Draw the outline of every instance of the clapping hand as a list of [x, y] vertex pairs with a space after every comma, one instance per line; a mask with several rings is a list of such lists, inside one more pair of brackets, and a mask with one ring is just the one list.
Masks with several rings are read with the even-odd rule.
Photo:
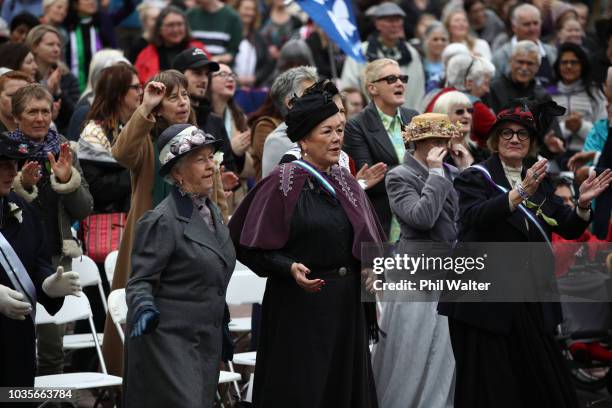
[[223, 186], [224, 191], [232, 191], [239, 185], [240, 181], [239, 177], [234, 173], [230, 171], [225, 171], [225, 167], [221, 165], [220, 171], [221, 175], [221, 179]]
[[54, 175], [60, 183], [66, 183], [70, 180], [72, 172], [72, 153], [69, 147], [69, 143], [62, 143], [60, 147], [60, 153], [57, 161], [52, 153], [50, 151], [47, 155], [49, 161]]
[[251, 144], [251, 133], [250, 129], [247, 129], [243, 132], [238, 132], [232, 137], [230, 142], [233, 153], [237, 156], [242, 157], [250, 146]]
[[365, 189], [371, 188], [377, 184], [384, 179], [387, 170], [387, 166], [384, 162], [380, 162], [370, 167], [369, 167], [367, 163], [363, 165], [361, 169], [356, 173], [356, 179], [365, 181]]
[[79, 275], [76, 271], [64, 272], [63, 266], [59, 266], [54, 274], [48, 277], [43, 281], [42, 288], [49, 297], [56, 298], [71, 295], [80, 296], [81, 288], [79, 277]]
[[325, 281], [321, 279], [308, 279], [306, 275], [310, 274], [310, 270], [304, 265], [300, 263], [293, 263], [291, 266], [291, 274], [297, 283], [300, 287], [308, 292], [312, 292], [312, 293], [320, 291], [325, 284]]
[[609, 187], [612, 180], [612, 169], [606, 169], [598, 176], [596, 176], [595, 172], [591, 172], [588, 178], [580, 185], [578, 203], [580, 207], [585, 207], [592, 200], [596, 198]]
[[459, 169], [464, 169], [472, 165], [474, 161], [474, 159], [472, 155], [465, 146], [461, 143], [455, 143], [450, 146], [450, 153], [455, 163]]
[[21, 184], [26, 190], [30, 190], [32, 188], [37, 184], [40, 179], [42, 175], [41, 171], [41, 167], [39, 163], [34, 161], [26, 161], [21, 171]]
[[597, 153], [593, 151], [584, 151], [582, 152], [578, 152], [573, 155], [569, 160], [567, 164], [568, 168], [575, 173], [580, 167], [582, 167], [588, 163], [588, 162], [593, 161]]
[[541, 159], [532, 166], [532, 167], [527, 170], [525, 178], [521, 182], [522, 186], [526, 193], [530, 196], [534, 194], [545, 177], [547, 168], [548, 160], [544, 159]]

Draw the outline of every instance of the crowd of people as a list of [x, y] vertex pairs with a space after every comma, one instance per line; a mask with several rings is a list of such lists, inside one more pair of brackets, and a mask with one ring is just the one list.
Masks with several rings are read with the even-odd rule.
[[[565, 273], [572, 263], [555, 245], [596, 241], [602, 249], [612, 238], [612, 137], [612, 6], [585, 1], [451, 0], [351, 1], [365, 62], [351, 59], [294, 3], [277, 0], [112, 0], [0, 0], [0, 387], [31, 387], [36, 375], [99, 370], [96, 352], [81, 350], [66, 358], [62, 336], [88, 331], [87, 325], [35, 324], [36, 302], [56, 314], [65, 296], [86, 294], [90, 301], [108, 372], [122, 377], [121, 406], [208, 407], [216, 404], [220, 368], [231, 359], [236, 343], [228, 328], [232, 312], [224, 300], [237, 260], [267, 281], [262, 305], [253, 305], [251, 343], [257, 353], [252, 402], [256, 407], [552, 407], [578, 407], [576, 393], [555, 336], [566, 311], [554, 303], [377, 302], [362, 244], [391, 244], [396, 254], [408, 254], [415, 243], [443, 244], [451, 248], [463, 242], [549, 244], [549, 254], [564, 258]], [[98, 266], [105, 293], [125, 287], [128, 310], [124, 343], [94, 289], [82, 287], [71, 262], [86, 253]], [[592, 359], [612, 358], [598, 347], [571, 345], [570, 350]], [[531, 264], [508, 252], [504, 264], [536, 274]], [[104, 272], [105, 256], [119, 250], [112, 282]], [[108, 233], [109, 243], [95, 238]]]

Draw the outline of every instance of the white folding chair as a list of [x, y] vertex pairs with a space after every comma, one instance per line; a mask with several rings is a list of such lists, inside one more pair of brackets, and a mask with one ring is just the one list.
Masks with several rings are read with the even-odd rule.
[[109, 253], [106, 257], [104, 263], [105, 274], [106, 274], [109, 285], [112, 285], [113, 278], [118, 255], [118, 251], [114, 250]]
[[[92, 335], [97, 353], [102, 373], [94, 372], [80, 372], [41, 376], [35, 377], [34, 387], [39, 388], [70, 388], [78, 390], [87, 389], [98, 388], [119, 387], [122, 383], [122, 378], [108, 374], [101, 350], [99, 342], [96, 337]], [[66, 296], [62, 308], [51, 318], [52, 322], [59, 325], [78, 320], [88, 319], [90, 329], [92, 334], [95, 332], [95, 327], [93, 322], [91, 308], [87, 297], [83, 292], [78, 296]], [[45, 322], [49, 322], [48, 314], [45, 310], [44, 316], [38, 313], [45, 308], [37, 305], [36, 325]]]
[[[266, 278], [262, 278], [258, 276], [243, 264], [237, 261], [236, 266], [229, 283], [226, 296], [226, 302], [230, 305], [238, 305], [260, 303], [262, 302], [266, 284]], [[249, 332], [251, 329], [251, 317], [230, 319], [229, 330], [233, 332]]]
[[[262, 302], [266, 284], [266, 279], [258, 276], [243, 264], [237, 261], [235, 269], [228, 285], [226, 296], [226, 302], [230, 305], [238, 305], [260, 303]], [[228, 362], [228, 366], [231, 372], [235, 372], [234, 364], [251, 366], [255, 366], [256, 352], [249, 352], [234, 354], [233, 360]], [[229, 330], [233, 332], [237, 332], [248, 333], [251, 329], [251, 317], [230, 319]], [[242, 395], [236, 381], [233, 386], [238, 395]]]
[[[79, 273], [81, 285], [82, 287], [97, 286], [105, 311], [106, 313], [108, 308], [106, 299], [101, 281], [99, 270], [94, 261], [86, 255], [82, 255], [81, 257], [72, 259], [72, 270]], [[75, 350], [95, 347], [92, 334], [88, 333], [72, 334], [63, 336], [63, 348], [67, 350]], [[96, 333], [99, 342], [103, 343], [103, 333]]]
[[125, 290], [124, 288], [120, 288], [112, 291], [109, 296], [108, 301], [109, 309], [109, 313], [123, 344], [125, 342], [125, 338], [123, 329], [121, 325], [125, 323], [127, 314], [127, 308]]

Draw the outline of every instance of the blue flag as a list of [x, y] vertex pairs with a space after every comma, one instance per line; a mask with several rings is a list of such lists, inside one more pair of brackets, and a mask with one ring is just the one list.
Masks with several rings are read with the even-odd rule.
[[361, 42], [352, 9], [352, 4], [350, 0], [296, 0], [300, 6], [316, 24], [322, 28], [329, 38], [333, 41], [349, 56], [361, 63], [365, 63], [366, 61], [361, 48]]

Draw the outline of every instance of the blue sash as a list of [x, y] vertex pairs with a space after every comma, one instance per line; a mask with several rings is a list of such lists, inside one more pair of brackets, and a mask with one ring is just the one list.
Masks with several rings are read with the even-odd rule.
[[[545, 231], [539, 222], [529, 210], [528, 210], [522, 203], [518, 205], [518, 208], [537, 229], [551, 248], [552, 249], [551, 243]], [[497, 184], [492, 178], [488, 170], [484, 166], [480, 165], [472, 165], [471, 168], [475, 168], [484, 174], [487, 179], [501, 191], [506, 194], [509, 190], [502, 186]]]
[[336, 197], [336, 193], [334, 188], [324, 176], [316, 169], [306, 162], [300, 159], [292, 162], [298, 165], [304, 169], [316, 178], [323, 187], [334, 197]]

